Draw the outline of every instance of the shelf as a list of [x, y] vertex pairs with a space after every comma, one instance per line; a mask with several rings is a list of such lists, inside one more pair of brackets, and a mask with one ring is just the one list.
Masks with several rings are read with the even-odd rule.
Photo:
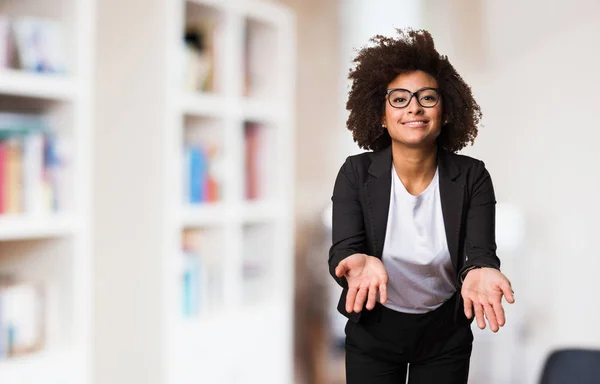
[[238, 116], [247, 121], [272, 122], [286, 117], [288, 113], [282, 104], [276, 101], [260, 100], [255, 100], [248, 98], [241, 99], [241, 108], [237, 107], [228, 109], [228, 106], [235, 106], [240, 103], [240, 99], [230, 100], [218, 95], [185, 93], [182, 97], [180, 103], [181, 113], [190, 116], [201, 116], [224, 117], [232, 114]]
[[214, 7], [212, 8], [223, 10], [228, 7], [228, 3], [221, 0], [186, 0], [187, 3], [196, 5]]
[[204, 116], [223, 117], [226, 113], [226, 104], [225, 99], [221, 96], [200, 93], [196, 94], [192, 93], [185, 93], [181, 100], [181, 113], [192, 116]]
[[285, 216], [284, 210], [284, 206], [275, 201], [263, 200], [258, 200], [256, 201], [249, 201], [244, 203], [242, 207], [242, 221], [249, 224], [271, 221]]
[[225, 207], [222, 203], [205, 203], [207, 204], [191, 205], [184, 206], [182, 217], [182, 225], [185, 227], [194, 227], [216, 225], [222, 224], [226, 221], [227, 215]]
[[274, 26], [281, 24], [292, 16], [292, 12], [288, 9], [283, 8], [273, 3], [254, 0], [250, 0], [239, 3], [240, 8], [239, 11], [243, 12], [247, 17], [259, 22]]
[[77, 370], [81, 365], [77, 363], [78, 359], [76, 354], [67, 350], [62, 350], [58, 351], [44, 351], [27, 356], [17, 357], [4, 360], [0, 360], [0, 382], [4, 383], [19, 384], [28, 384], [32, 383], [41, 384], [71, 384], [77, 382], [72, 379], [78, 375]]
[[32, 216], [24, 215], [0, 215], [0, 240], [15, 240], [57, 237], [70, 235], [75, 232], [75, 221], [73, 217], [63, 214], [57, 215]]
[[222, 327], [224, 323], [235, 317], [231, 311], [222, 310], [222, 311], [205, 314], [201, 314], [195, 317], [189, 317], [179, 318], [176, 329], [181, 337], [189, 337], [204, 332], [210, 332], [210, 330], [220, 326]]
[[239, 107], [228, 109], [228, 106], [235, 106], [240, 104], [240, 99], [230, 100], [222, 96], [199, 93], [184, 93], [180, 103], [181, 113], [190, 116], [203, 116], [222, 117], [233, 114], [238, 115], [245, 120], [265, 122], [272, 122], [285, 117], [289, 113], [281, 102], [247, 98], [241, 99], [241, 108]]
[[181, 337], [188, 340], [193, 339], [201, 340], [204, 338], [199, 335], [210, 334], [212, 329], [219, 328], [229, 329], [236, 324], [243, 324], [271, 313], [275, 316], [281, 307], [281, 302], [274, 299], [268, 298], [251, 307], [242, 305], [240, 308], [224, 310], [217, 312], [196, 317], [184, 318], [180, 319], [176, 327], [177, 331]]
[[242, 103], [242, 117], [247, 121], [269, 122], [273, 122], [286, 116], [286, 111], [283, 104], [276, 101], [254, 100], [247, 98], [245, 98]]
[[45, 74], [31, 73], [15, 70], [0, 70], [0, 94], [54, 100], [75, 100], [77, 93], [77, 88], [76, 83], [71, 77], [63, 75]]
[[222, 203], [202, 204], [195, 206], [186, 206], [183, 210], [181, 222], [183, 227], [193, 227], [221, 225], [227, 222], [238, 222], [249, 224], [267, 222], [273, 221], [285, 216], [282, 205], [274, 201], [263, 200], [245, 202], [238, 205], [233, 204], [226, 206]]

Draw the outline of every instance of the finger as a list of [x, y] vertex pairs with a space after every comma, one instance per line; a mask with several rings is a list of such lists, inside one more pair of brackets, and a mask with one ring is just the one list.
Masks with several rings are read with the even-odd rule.
[[358, 288], [356, 287], [349, 287], [346, 299], [346, 312], [351, 313], [354, 306], [355, 300], [357, 294]]
[[372, 310], [375, 306], [377, 297], [377, 286], [374, 282], [369, 288], [368, 295], [368, 299], [366, 307], [368, 310]]
[[380, 303], [385, 304], [387, 301], [387, 285], [386, 283], [381, 283], [379, 286]]
[[474, 304], [474, 308], [476, 320], [479, 328], [483, 330], [483, 328], [484, 330], [486, 325], [484, 317], [484, 311], [482, 305], [478, 304]]
[[483, 305], [485, 313], [485, 317], [487, 318], [490, 328], [494, 333], [498, 331], [499, 328], [494, 309], [491, 304], [487, 303]]
[[515, 302], [514, 295], [510, 282], [507, 279], [501, 286], [502, 292], [507, 301], [507, 302], [511, 303], [511, 304]]
[[358, 291], [354, 304], [354, 312], [360, 312], [362, 309], [367, 296], [368, 291], [368, 287], [361, 287]]
[[335, 273], [337, 277], [341, 277], [345, 275], [348, 270], [345, 260], [342, 260], [338, 265], [335, 270]]
[[473, 315], [473, 303], [471, 299], [465, 297], [463, 300], [464, 306], [464, 312], [467, 319], [471, 319]]
[[501, 303], [501, 298], [496, 299], [492, 303], [493, 309], [495, 313], [498, 324], [501, 327], [505, 325], [505, 313]]

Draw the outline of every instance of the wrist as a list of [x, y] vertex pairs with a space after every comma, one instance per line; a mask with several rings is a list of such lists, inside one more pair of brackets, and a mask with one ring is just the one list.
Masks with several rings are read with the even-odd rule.
[[463, 271], [460, 276], [460, 283], [462, 284], [466, 278], [469, 272], [474, 271], [472, 270], [483, 268], [480, 266], [470, 266]]

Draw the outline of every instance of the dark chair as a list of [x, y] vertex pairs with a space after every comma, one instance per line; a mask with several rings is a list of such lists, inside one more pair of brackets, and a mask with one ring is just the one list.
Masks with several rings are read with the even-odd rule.
[[600, 384], [600, 350], [582, 349], [562, 349], [554, 351], [548, 356], [543, 369], [540, 384]]

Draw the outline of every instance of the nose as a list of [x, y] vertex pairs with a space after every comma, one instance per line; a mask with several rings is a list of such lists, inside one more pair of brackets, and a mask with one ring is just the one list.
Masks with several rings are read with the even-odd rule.
[[417, 115], [418, 114], [423, 113], [423, 107], [419, 104], [417, 99], [417, 95], [413, 95], [413, 96], [410, 101], [406, 108], [407, 108], [407, 112], [410, 113]]

